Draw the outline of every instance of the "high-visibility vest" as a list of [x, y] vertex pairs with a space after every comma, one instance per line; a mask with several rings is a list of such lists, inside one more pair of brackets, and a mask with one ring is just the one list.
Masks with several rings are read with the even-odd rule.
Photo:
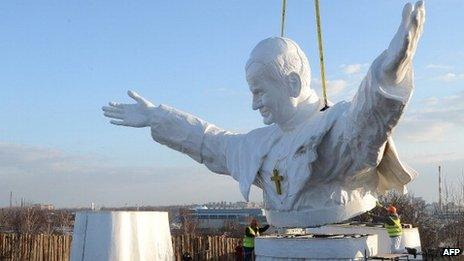
[[[250, 237], [245, 233], [243, 241], [243, 246], [249, 248], [254, 248], [254, 237]], [[248, 230], [250, 233], [251, 234], [255, 236], [255, 237], [259, 236], [259, 229], [256, 230], [256, 231], [251, 227], [247, 227], [246, 230]]]
[[389, 217], [394, 223], [393, 225], [385, 224], [385, 228], [387, 229], [387, 234], [388, 232], [389, 237], [394, 237], [403, 235], [402, 234], [402, 228], [401, 223], [399, 218], [394, 216], [389, 216]]

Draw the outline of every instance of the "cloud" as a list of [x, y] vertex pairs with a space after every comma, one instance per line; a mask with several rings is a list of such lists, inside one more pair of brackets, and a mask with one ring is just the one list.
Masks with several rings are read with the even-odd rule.
[[425, 67], [428, 69], [441, 69], [445, 70], [449, 69], [448, 70], [453, 68], [452, 66], [440, 64], [429, 64]]
[[420, 109], [409, 111], [401, 122], [396, 133], [400, 138], [407, 142], [425, 142], [442, 141], [448, 130], [459, 128], [464, 128], [464, 92], [460, 92], [455, 95], [438, 98], [435, 97], [426, 99], [424, 103], [426, 106]]
[[331, 94], [335, 95], [339, 93], [343, 90], [344, 90], [347, 85], [348, 85], [347, 81], [339, 79], [340, 80], [331, 80], [327, 82], [327, 86], [328, 90]]
[[437, 105], [439, 101], [439, 99], [435, 97], [429, 97], [431, 98], [427, 98], [422, 101], [425, 104], [423, 105], [430, 106]]
[[352, 65], [347, 65], [343, 67], [343, 72], [346, 74], [352, 74], [359, 73], [361, 70], [361, 64], [350, 64]]
[[[334, 95], [334, 96], [340, 93], [348, 86], [348, 82], [346, 80], [340, 79], [337, 79], [333, 80], [328, 80], [327, 83], [327, 90], [329, 95]], [[322, 84], [321, 80], [316, 78], [315, 80], [314, 78], [311, 84], [311, 88], [312, 88], [319, 92], [322, 88]]]
[[422, 153], [414, 155], [412, 155], [408, 157], [404, 157], [404, 161], [412, 163], [417, 164], [437, 164], [447, 161], [460, 161], [464, 160], [464, 157], [454, 152], [448, 152], [446, 153]]
[[418, 119], [404, 119], [401, 124], [399, 128], [402, 133], [401, 139], [405, 140], [409, 142], [424, 142], [441, 141], [445, 132], [453, 125], [445, 122], [437, 122], [432, 120], [424, 119], [416, 120]]
[[[182, 204], [186, 203], [227, 200], [242, 200], [235, 182], [229, 178], [212, 174], [205, 168], [193, 162], [187, 166], [161, 167], [154, 166], [146, 167], [139, 167], [132, 163], [121, 165], [117, 159], [104, 158], [94, 155], [77, 155], [51, 148], [5, 143], [0, 143], [0, 191], [13, 191], [16, 197], [22, 197], [32, 202], [52, 203], [62, 207], [79, 206], [87, 206], [91, 201], [99, 205], [115, 206], [143, 204], [152, 205]], [[7, 198], [0, 198], [0, 205], [7, 205]], [[205, 184], [215, 184], [206, 188]]]
[[366, 69], [369, 64], [365, 64], [367, 63], [363, 64], [344, 64], [340, 65], [344, 73], [349, 75], [361, 73], [364, 69]]
[[[438, 201], [438, 165], [442, 166], [443, 184], [445, 188], [449, 189], [450, 194], [448, 195], [452, 196], [454, 191], [460, 193], [463, 183], [462, 166], [464, 166], [464, 158], [459, 156], [457, 153], [419, 153], [409, 157], [402, 157], [405, 162], [406, 162], [420, 174], [413, 182], [408, 185], [409, 191], [417, 196], [420, 196], [430, 202]], [[453, 194], [457, 196], [461, 194]]]
[[464, 79], [464, 73], [460, 74], [456, 74], [451, 72], [449, 72], [445, 74], [434, 78], [436, 80], [438, 80], [446, 82], [451, 82], [455, 81], [462, 80]]
[[225, 87], [219, 87], [215, 88], [212, 88], [206, 89], [203, 91], [205, 95], [219, 96], [222, 97], [228, 97], [240, 95], [248, 94], [249, 91], [246, 89], [237, 89]]

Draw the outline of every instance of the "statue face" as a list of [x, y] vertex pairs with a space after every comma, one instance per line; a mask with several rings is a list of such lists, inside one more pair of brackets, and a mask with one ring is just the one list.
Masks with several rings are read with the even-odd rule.
[[268, 125], [275, 123], [282, 127], [286, 127], [291, 121], [297, 111], [299, 103], [308, 98], [312, 93], [309, 88], [310, 74], [310, 69], [306, 57], [303, 52], [296, 43], [289, 39], [278, 37], [272, 37], [259, 42], [252, 51], [245, 67], [248, 83], [253, 96], [253, 110], [259, 110], [263, 118], [263, 122]]
[[296, 105], [292, 102], [292, 98], [287, 87], [281, 85], [281, 81], [278, 81], [269, 76], [257, 73], [247, 73], [247, 80], [253, 97], [252, 106], [252, 110], [258, 110], [263, 118], [264, 124], [269, 125], [274, 123], [279, 124], [285, 123], [287, 121], [292, 117], [296, 109]]

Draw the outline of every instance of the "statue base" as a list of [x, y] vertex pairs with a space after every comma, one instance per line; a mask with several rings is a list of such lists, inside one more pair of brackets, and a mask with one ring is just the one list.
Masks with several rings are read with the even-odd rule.
[[305, 235], [272, 235], [259, 237], [255, 239], [255, 248], [256, 260], [259, 261], [301, 260], [365, 260], [366, 257], [376, 255], [377, 253], [377, 235], [362, 235], [358, 234], [344, 235], [319, 235], [307, 234]]
[[[256, 260], [261, 261], [300, 260], [364, 260], [372, 256], [390, 254], [390, 239], [385, 228], [380, 223], [379, 225], [367, 223], [348, 223], [344, 224], [328, 225], [316, 228], [298, 229], [283, 229], [279, 231], [280, 234], [259, 237], [255, 239], [255, 248]], [[418, 228], [403, 228], [403, 232], [400, 249], [407, 253], [405, 247], [417, 249], [417, 253], [421, 253], [421, 246]]]
[[168, 216], [168, 212], [142, 212], [120, 211], [100, 211], [98, 212], [80, 212], [76, 214], [71, 251], [71, 261], [91, 261], [95, 260], [104, 261], [159, 260], [157, 261], [174, 260]]
[[[391, 252], [390, 245], [390, 239], [386, 230], [381, 224], [361, 223], [349, 223], [345, 224], [328, 225], [324, 226], [315, 228], [308, 228], [304, 231], [307, 233], [314, 234], [353, 234], [351, 233], [377, 235], [377, 244], [378, 254], [387, 254]], [[421, 245], [419, 232], [418, 228], [403, 228], [403, 234], [401, 238], [401, 243], [400, 248], [406, 253], [405, 247], [412, 248], [416, 249], [419, 254], [421, 251]]]

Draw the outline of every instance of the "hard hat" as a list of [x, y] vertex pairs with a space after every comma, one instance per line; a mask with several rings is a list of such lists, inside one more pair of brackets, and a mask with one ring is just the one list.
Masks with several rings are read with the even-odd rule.
[[388, 206], [387, 208], [387, 212], [390, 213], [394, 214], [395, 213], [397, 212], [396, 208], [393, 206]]

